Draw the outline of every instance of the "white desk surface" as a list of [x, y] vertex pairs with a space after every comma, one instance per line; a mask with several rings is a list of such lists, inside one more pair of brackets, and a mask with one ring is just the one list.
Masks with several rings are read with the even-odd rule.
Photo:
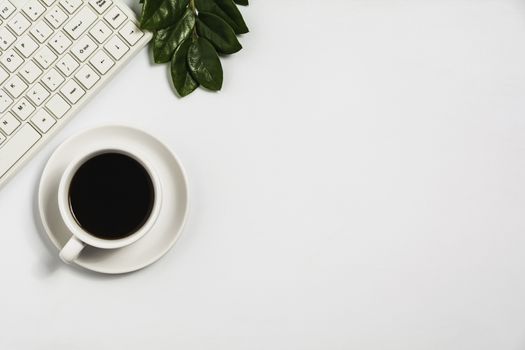
[[[359, 0], [303, 1], [253, 0], [250, 7], [241, 9], [252, 31], [241, 39], [245, 50], [223, 61], [226, 82], [221, 93], [198, 91], [184, 100], [173, 96], [166, 78], [166, 66], [151, 66], [146, 50], [134, 60], [79, 115], [0, 192], [1, 234], [0, 349], [182, 349], [186, 350], [395, 349], [524, 349], [525, 341], [525, 6], [522, 0], [475, 1], [471, 0]], [[37, 183], [45, 162], [55, 147], [74, 132], [116, 121], [141, 127], [166, 141], [184, 162], [191, 182], [192, 213], [184, 234], [172, 251], [155, 265], [136, 273], [115, 278], [89, 273], [63, 265], [36, 228], [34, 206]]]

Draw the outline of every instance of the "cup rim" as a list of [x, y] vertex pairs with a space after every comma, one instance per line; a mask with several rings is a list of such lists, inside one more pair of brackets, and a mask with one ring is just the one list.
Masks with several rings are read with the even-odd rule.
[[[161, 184], [158, 176], [155, 171], [151, 166], [137, 150], [128, 147], [114, 146], [103, 146], [105, 147], [96, 148], [89, 151], [78, 157], [69, 164], [63, 173], [60, 180], [58, 190], [58, 206], [61, 217], [71, 234], [84, 243], [90, 246], [105, 249], [114, 249], [123, 247], [132, 244], [144, 236], [152, 227], [155, 223], [159, 215], [162, 198]], [[77, 170], [87, 161], [99, 155], [107, 153], [119, 153], [128, 156], [140, 163], [147, 172], [152, 181], [154, 193], [154, 203], [149, 217], [143, 225], [135, 232], [128, 236], [117, 239], [105, 239], [97, 237], [88, 232], [82, 228], [74, 217], [69, 204], [69, 188], [72, 180]]]

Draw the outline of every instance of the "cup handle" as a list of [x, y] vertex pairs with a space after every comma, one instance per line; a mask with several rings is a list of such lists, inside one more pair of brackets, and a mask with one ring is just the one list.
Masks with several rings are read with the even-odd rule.
[[85, 244], [74, 236], [73, 235], [70, 239], [62, 249], [59, 254], [60, 258], [66, 263], [68, 264], [74, 261], [79, 255], [85, 246]]

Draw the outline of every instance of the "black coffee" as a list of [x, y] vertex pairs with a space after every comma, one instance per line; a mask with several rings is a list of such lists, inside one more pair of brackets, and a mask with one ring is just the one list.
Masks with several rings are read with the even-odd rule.
[[73, 177], [69, 190], [69, 202], [72, 213], [79, 226], [94, 236], [104, 239], [119, 239], [130, 235], [139, 230], [146, 222], [152, 212], [155, 196], [152, 180], [145, 168], [136, 160], [126, 155], [118, 153], [104, 153], [87, 160], [77, 171]]

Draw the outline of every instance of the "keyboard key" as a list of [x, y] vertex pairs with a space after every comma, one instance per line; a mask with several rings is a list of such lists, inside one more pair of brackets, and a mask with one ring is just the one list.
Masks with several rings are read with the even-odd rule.
[[4, 69], [0, 67], [0, 84], [4, 82], [9, 76], [9, 75]]
[[5, 84], [5, 90], [14, 98], [18, 98], [28, 87], [28, 85], [23, 82], [22, 79], [15, 75]]
[[38, 42], [42, 44], [43, 43], [50, 37], [53, 32], [51, 28], [43, 21], [39, 21], [30, 31], [30, 33], [36, 38]]
[[6, 115], [0, 118], [0, 128], [5, 134], [10, 135], [20, 126], [20, 122], [9, 112], [7, 112]]
[[30, 19], [34, 21], [40, 17], [45, 11], [45, 7], [40, 4], [41, 3], [36, 0], [29, 0], [26, 4], [23, 9], [23, 11]]
[[89, 33], [94, 37], [97, 42], [101, 44], [113, 33], [111, 29], [103, 22], [99, 20], [93, 27], [90, 31]]
[[79, 71], [75, 76], [80, 83], [87, 89], [91, 89], [100, 78], [98, 74], [92, 69], [87, 65], [83, 67], [79, 70]]
[[99, 73], [104, 74], [108, 72], [109, 70], [114, 64], [113, 60], [103, 51], [98, 51], [89, 61]]
[[36, 83], [34, 86], [29, 89], [27, 95], [30, 100], [37, 106], [40, 106], [47, 98], [50, 94], [40, 83]]
[[129, 21], [120, 29], [119, 33], [130, 45], [134, 45], [142, 38], [144, 34], [133, 22]]
[[82, 39], [78, 40], [77, 44], [73, 47], [71, 51], [76, 58], [78, 58], [79, 61], [83, 62], [97, 49], [97, 45], [95, 43], [90, 37], [86, 35]]
[[44, 76], [42, 80], [43, 82], [49, 90], [54, 91], [62, 84], [65, 80], [59, 72], [53, 68], [53, 69], [49, 70]]
[[73, 80], [69, 80], [60, 90], [60, 91], [71, 104], [73, 104], [77, 102], [85, 93], [85, 91]]
[[72, 44], [71, 40], [68, 39], [64, 33], [60, 31], [52, 37], [53, 38], [49, 41], [49, 45], [59, 54], [60, 54], [64, 53], [67, 48]]
[[95, 12], [89, 7], [84, 7], [64, 26], [64, 30], [74, 39], [78, 39], [98, 18]]
[[7, 19], [10, 15], [14, 13], [16, 9], [14, 5], [10, 2], [7, 0], [3, 0], [5, 1], [0, 1], [0, 16], [5, 19]]
[[119, 6], [114, 6], [114, 7], [110, 9], [106, 15], [105, 14], [104, 18], [113, 28], [117, 29], [127, 18], [127, 16], [117, 7]]
[[79, 63], [74, 59], [72, 57], [70, 54], [66, 54], [59, 60], [57, 64], [57, 68], [66, 76], [68, 77], [79, 67]]
[[7, 28], [4, 27], [0, 28], [0, 49], [5, 50], [6, 50], [14, 43], [16, 39], [14, 35], [7, 29]]
[[115, 60], [119, 60], [129, 49], [127, 45], [121, 40], [116, 36], [113, 36], [104, 47], [111, 55]]
[[99, 14], [103, 14], [112, 4], [112, 1], [108, 0], [90, 0], [89, 3]]
[[28, 35], [25, 35], [17, 42], [15, 46], [18, 50], [25, 58], [29, 58], [38, 48], [38, 44]]
[[62, 118], [71, 107], [70, 106], [60, 95], [54, 95], [46, 104], [47, 109], [58, 119]]
[[5, 91], [0, 89], [0, 113], [2, 113], [8, 109], [9, 107], [13, 102], [13, 101]]
[[81, 0], [60, 0], [60, 5], [61, 5], [71, 14], [72, 14], [82, 5], [83, 1]]
[[38, 128], [38, 130], [44, 133], [48, 132], [51, 127], [55, 124], [56, 124], [56, 120], [47, 112], [45, 110], [41, 109], [31, 118], [31, 122]]
[[0, 145], [2, 145], [2, 144], [6, 139], [7, 138], [0, 133]]
[[7, 51], [1, 56], [0, 61], [7, 69], [9, 72], [13, 72], [24, 62], [22, 58], [13, 50], [12, 49]]
[[12, 111], [22, 120], [26, 120], [35, 110], [35, 107], [24, 98], [21, 98], [13, 107]]
[[29, 61], [19, 72], [21, 76], [25, 79], [26, 82], [30, 84], [37, 80], [38, 79], [42, 73], [42, 71], [33, 61]]
[[51, 11], [47, 13], [45, 17], [48, 22], [55, 28], [59, 28], [68, 18], [67, 14], [60, 8], [56, 7], [51, 10]]
[[17, 35], [21, 35], [22, 34], [29, 28], [31, 24], [21, 13], [17, 13], [9, 22], [8, 25]]
[[26, 123], [10, 140], [6, 141], [0, 151], [0, 178], [40, 139], [40, 135], [33, 127]]
[[35, 59], [40, 65], [43, 69], [47, 69], [57, 58], [57, 56], [46, 46], [45, 46], [35, 55]]

